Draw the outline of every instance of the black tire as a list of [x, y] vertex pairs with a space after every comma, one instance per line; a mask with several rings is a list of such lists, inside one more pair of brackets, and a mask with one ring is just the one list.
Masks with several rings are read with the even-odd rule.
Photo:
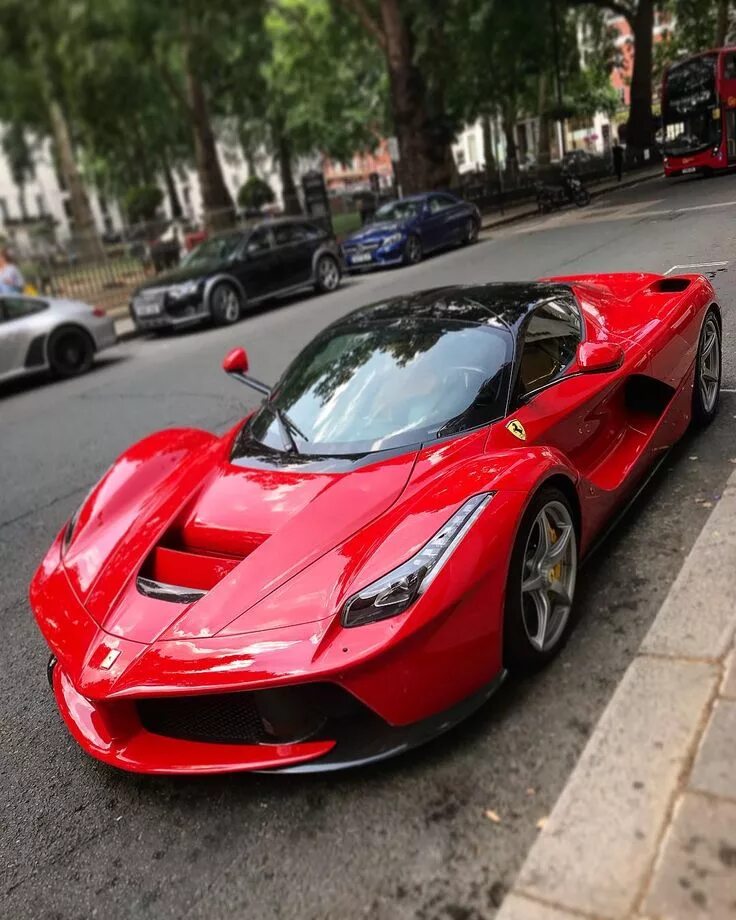
[[339, 287], [341, 280], [341, 274], [340, 267], [336, 259], [330, 255], [322, 255], [318, 260], [315, 267], [315, 289], [321, 293], [329, 293], [335, 290]]
[[[578, 567], [578, 527], [576, 515], [564, 493], [553, 487], [543, 487], [533, 498], [523, 516], [512, 553], [506, 588], [503, 633], [503, 651], [504, 665], [510, 672], [520, 675], [534, 673], [543, 667], [558, 654], [564, 645], [574, 624], [574, 583]], [[524, 597], [521, 589], [528, 546], [537, 531], [537, 520], [542, 510], [551, 507], [562, 506], [566, 511], [572, 526], [570, 537], [572, 541], [571, 548], [575, 564], [571, 594], [572, 600], [560, 631], [548, 649], [540, 650], [532, 644], [525, 621]]]
[[[720, 391], [722, 372], [722, 333], [719, 312], [712, 306], [707, 312], [702, 325], [698, 347], [696, 360], [692, 402], [692, 419], [694, 426], [704, 428], [712, 422], [718, 411], [720, 399]], [[716, 380], [709, 380], [712, 391], [708, 393], [703, 376], [704, 352], [711, 335], [715, 335], [714, 346], [716, 350], [717, 368], [714, 372], [711, 365], [711, 376], [715, 374]]]
[[92, 338], [84, 329], [74, 326], [65, 326], [54, 331], [49, 338], [47, 346], [47, 353], [48, 361], [51, 371], [56, 377], [63, 378], [73, 377], [85, 373], [91, 368], [94, 358], [95, 347]]
[[238, 288], [233, 284], [227, 281], [221, 281], [215, 285], [210, 294], [209, 301], [210, 312], [215, 325], [220, 326], [232, 325], [241, 318], [243, 307], [243, 298]]
[[411, 234], [407, 239], [404, 250], [404, 264], [411, 265], [419, 263], [421, 260], [423, 255], [421, 242], [419, 238], [416, 234]]
[[591, 198], [590, 194], [587, 189], [582, 188], [577, 190], [575, 194], [574, 201], [577, 207], [581, 207], [586, 206], [590, 203]]
[[475, 218], [468, 218], [464, 226], [461, 241], [462, 245], [470, 245], [476, 242], [478, 238], [480, 228], [479, 223]]

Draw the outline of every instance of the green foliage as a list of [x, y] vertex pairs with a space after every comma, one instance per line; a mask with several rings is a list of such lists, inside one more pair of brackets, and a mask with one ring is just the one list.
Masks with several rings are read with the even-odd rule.
[[273, 203], [275, 199], [275, 195], [270, 185], [264, 180], [252, 174], [240, 188], [237, 197], [238, 203], [241, 207], [246, 208], [261, 209], [264, 205]]
[[[657, 84], [661, 81], [664, 71], [669, 65], [684, 57], [715, 47], [717, 39], [719, 0], [665, 0], [662, 7], [676, 18], [676, 27], [665, 34], [654, 46], [654, 79]], [[734, 17], [729, 3], [727, 23], [732, 29], [734, 24]]]
[[123, 203], [129, 222], [135, 223], [154, 220], [163, 201], [163, 193], [157, 185], [143, 185], [128, 189], [124, 196]]

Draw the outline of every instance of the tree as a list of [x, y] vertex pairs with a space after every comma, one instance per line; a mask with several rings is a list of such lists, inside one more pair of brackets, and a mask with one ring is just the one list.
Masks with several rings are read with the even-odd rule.
[[255, 175], [251, 175], [241, 187], [238, 193], [238, 203], [242, 208], [256, 209], [260, 210], [264, 205], [272, 203], [275, 199], [274, 193], [270, 185], [264, 180]]
[[28, 218], [25, 194], [25, 185], [35, 175], [33, 152], [28, 138], [26, 129], [22, 123], [14, 122], [9, 125], [2, 136], [2, 149], [8, 163], [10, 174], [17, 189], [21, 215], [24, 220]]
[[352, 12], [384, 55], [389, 84], [392, 117], [400, 153], [398, 176], [404, 194], [450, 185], [452, 178], [452, 160], [450, 148], [457, 127], [448, 116], [444, 101], [444, 86], [438, 82], [434, 83], [421, 51], [422, 40], [429, 35], [435, 40], [431, 55], [436, 61], [444, 42], [442, 38], [445, 27], [453, 12], [452, 0], [442, 4], [424, 4], [410, 0], [377, 0], [377, 4], [365, 0], [340, 0], [343, 6]]
[[124, 207], [130, 224], [154, 220], [163, 200], [163, 193], [157, 185], [144, 185], [128, 189], [124, 199]]
[[565, 0], [569, 5], [578, 7], [588, 5], [608, 10], [625, 18], [632, 31], [634, 43], [634, 59], [630, 90], [631, 98], [626, 140], [628, 145], [633, 148], [642, 149], [651, 146], [653, 126], [652, 105], [653, 42], [654, 16], [656, 0]]

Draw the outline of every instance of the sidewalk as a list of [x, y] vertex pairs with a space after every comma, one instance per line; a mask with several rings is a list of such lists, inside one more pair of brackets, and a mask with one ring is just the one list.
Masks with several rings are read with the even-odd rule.
[[571, 920], [582, 917], [612, 920], [732, 920], [736, 915], [736, 649], [736, 471], [684, 564], [641, 647], [612, 698], [501, 909], [496, 920]]

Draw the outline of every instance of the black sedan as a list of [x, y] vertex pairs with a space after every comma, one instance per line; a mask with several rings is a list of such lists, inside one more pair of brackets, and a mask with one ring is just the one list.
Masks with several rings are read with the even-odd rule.
[[130, 304], [131, 316], [139, 330], [153, 330], [183, 326], [210, 320], [220, 326], [236, 322], [247, 308], [267, 299], [313, 287], [319, 292], [331, 292], [339, 286], [341, 278], [341, 261], [339, 247], [327, 232], [305, 220], [291, 218], [262, 222], [249, 228], [225, 233], [205, 240], [187, 256], [177, 268], [159, 275], [142, 285], [135, 291]]

